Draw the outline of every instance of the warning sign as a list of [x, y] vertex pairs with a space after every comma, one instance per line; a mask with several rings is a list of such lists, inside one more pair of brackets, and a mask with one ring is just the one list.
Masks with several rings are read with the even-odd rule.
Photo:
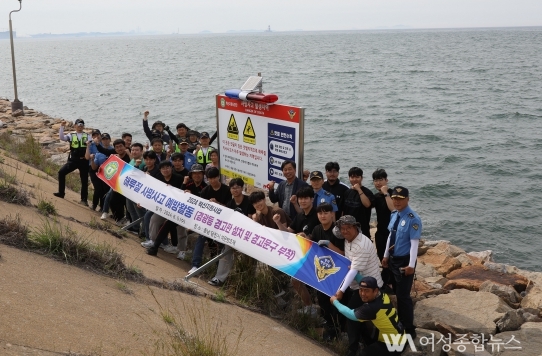
[[239, 130], [234, 116], [233, 113], [230, 117], [227, 129], [227, 137], [230, 139], [235, 140], [239, 140]]
[[243, 135], [243, 141], [246, 143], [253, 144], [251, 145], [256, 145], [256, 136], [253, 125], [251, 121], [250, 117], [248, 117], [244, 128]]

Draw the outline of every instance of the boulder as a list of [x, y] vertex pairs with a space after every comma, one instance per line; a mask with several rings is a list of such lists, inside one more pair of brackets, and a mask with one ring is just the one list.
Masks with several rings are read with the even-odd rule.
[[519, 303], [522, 299], [518, 292], [510, 285], [504, 285], [492, 282], [493, 281], [487, 281], [482, 283], [479, 287], [479, 291], [482, 291], [492, 293], [496, 295], [505, 301], [509, 306], [513, 307]]
[[472, 265], [482, 265], [483, 261], [480, 259], [476, 257], [469, 255], [465, 253], [463, 253], [457, 256], [456, 257], [459, 262], [460, 262], [462, 267], [466, 267]]
[[465, 254], [466, 252], [460, 248], [449, 243], [445, 242], [439, 242], [438, 244], [433, 247], [433, 249], [438, 251], [438, 254], [443, 254], [452, 257], [456, 257], [462, 254]]
[[494, 341], [487, 342], [486, 349], [494, 355], [505, 356], [515, 356], [519, 355], [524, 356], [540, 356], [542, 352], [542, 323], [535, 323], [529, 322], [524, 324], [523, 324], [519, 330], [500, 333], [494, 336]]
[[416, 267], [416, 275], [418, 278], [422, 278], [424, 279], [430, 277], [441, 277], [437, 271], [430, 265], [428, 265], [423, 262], [418, 261], [418, 263]]
[[493, 260], [493, 254], [492, 250], [485, 250], [487, 251], [473, 252], [469, 252], [468, 255], [471, 256], [478, 258], [485, 262], [492, 262]]
[[483, 265], [487, 268], [494, 271], [501, 273], [516, 274], [520, 272], [520, 271], [517, 267], [501, 263], [487, 262]]
[[447, 255], [438, 253], [439, 251], [434, 249], [430, 249], [429, 251], [422, 256], [418, 258], [418, 263], [422, 262], [426, 265], [432, 266], [440, 275], [447, 276], [447, 274], [461, 267], [461, 263], [454, 257], [451, 257]]
[[501, 318], [504, 314], [512, 309], [507, 305], [503, 301], [493, 294], [485, 292], [474, 292], [462, 289], [453, 290], [448, 294], [439, 295], [435, 297], [422, 300], [417, 303], [414, 310], [414, 320], [417, 327], [433, 330], [436, 330], [436, 322], [443, 323], [448, 325], [459, 333], [464, 334], [469, 332], [478, 333], [495, 334], [496, 330], [495, 322]]
[[469, 342], [464, 344], [451, 344], [450, 349], [447, 353], [448, 356], [491, 356], [491, 354], [484, 349], [482, 351], [480, 346], [479, 349], [469, 340]]
[[486, 281], [491, 281], [498, 284], [505, 285], [511, 285], [518, 293], [524, 291], [528, 282], [524, 277], [517, 274], [505, 274], [492, 270], [490, 270], [481, 265], [473, 265], [451, 272], [445, 276], [449, 280], [444, 287], [446, 289], [454, 289], [461, 288], [478, 291], [482, 283]]
[[542, 272], [535, 272], [523, 270], [519, 270], [518, 273], [531, 281], [531, 283], [537, 285], [542, 286]]
[[538, 286], [534, 286], [526, 295], [521, 302], [521, 307], [525, 309], [525, 308], [529, 308], [537, 310], [540, 313], [542, 310], [542, 287]]
[[[430, 277], [424, 278], [424, 281], [435, 288], [439, 289], [443, 287], [446, 283], [448, 281], [445, 277], [439, 276], [435, 277]], [[439, 286], [441, 287], [436, 287]]]
[[437, 344], [437, 342], [442, 338], [442, 334], [437, 331], [424, 329], [422, 328], [417, 328], [416, 331], [417, 337], [413, 340], [416, 348], [416, 352], [411, 350], [410, 346], [407, 346], [402, 354], [403, 356], [408, 355], [438, 356], [440, 356], [442, 351], [443, 343]]
[[497, 329], [501, 332], [509, 331], [518, 330], [523, 323], [524, 323], [523, 312], [522, 310], [511, 310], [501, 317], [496, 323]]
[[424, 240], [424, 246], [433, 247], [440, 243], [450, 243], [450, 241], [446, 240], [438, 240], [432, 241]]

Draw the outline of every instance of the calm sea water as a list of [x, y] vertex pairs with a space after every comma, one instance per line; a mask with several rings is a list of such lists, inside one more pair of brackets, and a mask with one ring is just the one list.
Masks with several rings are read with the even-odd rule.
[[[497, 261], [510, 263], [526, 269], [540, 270], [542, 211], [542, 28], [518, 29], [434, 30], [288, 33], [72, 39], [50, 40], [16, 39], [16, 49], [19, 96], [26, 106], [66, 119], [84, 118], [88, 125], [118, 135], [123, 131], [134, 132], [136, 140], [144, 140], [140, 119], [145, 108], [151, 111], [151, 120], [160, 119], [171, 125], [183, 122], [194, 128], [212, 130], [215, 124], [214, 94], [240, 86], [248, 76], [263, 72], [265, 91], [277, 93], [281, 103], [306, 107], [305, 168], [322, 170], [325, 162], [336, 159], [341, 165], [342, 178], [347, 180], [347, 169], [357, 165], [365, 171], [365, 184], [372, 187], [371, 174], [378, 166], [388, 171], [391, 185], [403, 185], [411, 188], [411, 204], [423, 218], [425, 239], [446, 239], [468, 250], [494, 250]], [[9, 41], [0, 42], [0, 96], [13, 98]]]

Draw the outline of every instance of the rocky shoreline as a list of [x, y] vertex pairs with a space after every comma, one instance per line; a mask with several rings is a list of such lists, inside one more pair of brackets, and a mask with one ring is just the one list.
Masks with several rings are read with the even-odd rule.
[[[415, 282], [412, 293], [415, 303], [415, 320], [418, 336], [414, 341], [417, 352], [409, 348], [402, 355], [542, 355], [542, 272], [525, 271], [506, 264], [496, 263], [492, 260], [492, 251], [467, 252], [447, 241], [422, 241], [419, 247]], [[62, 120], [25, 107], [23, 115], [13, 117], [9, 100], [0, 99], [0, 133], [9, 132], [12, 137], [22, 139], [30, 133], [43, 148], [44, 156], [58, 164], [63, 164], [67, 158], [70, 144], [58, 140], [58, 131]], [[68, 121], [68, 127], [74, 124]]]

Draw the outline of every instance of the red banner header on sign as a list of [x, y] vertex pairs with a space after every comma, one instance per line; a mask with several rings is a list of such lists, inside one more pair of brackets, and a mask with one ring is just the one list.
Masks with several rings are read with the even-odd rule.
[[262, 116], [294, 123], [299, 123], [300, 117], [300, 108], [296, 107], [277, 104], [270, 105], [251, 101], [245, 101], [237, 99], [233, 99], [223, 95], [217, 95], [217, 108], [244, 113], [252, 115]]

